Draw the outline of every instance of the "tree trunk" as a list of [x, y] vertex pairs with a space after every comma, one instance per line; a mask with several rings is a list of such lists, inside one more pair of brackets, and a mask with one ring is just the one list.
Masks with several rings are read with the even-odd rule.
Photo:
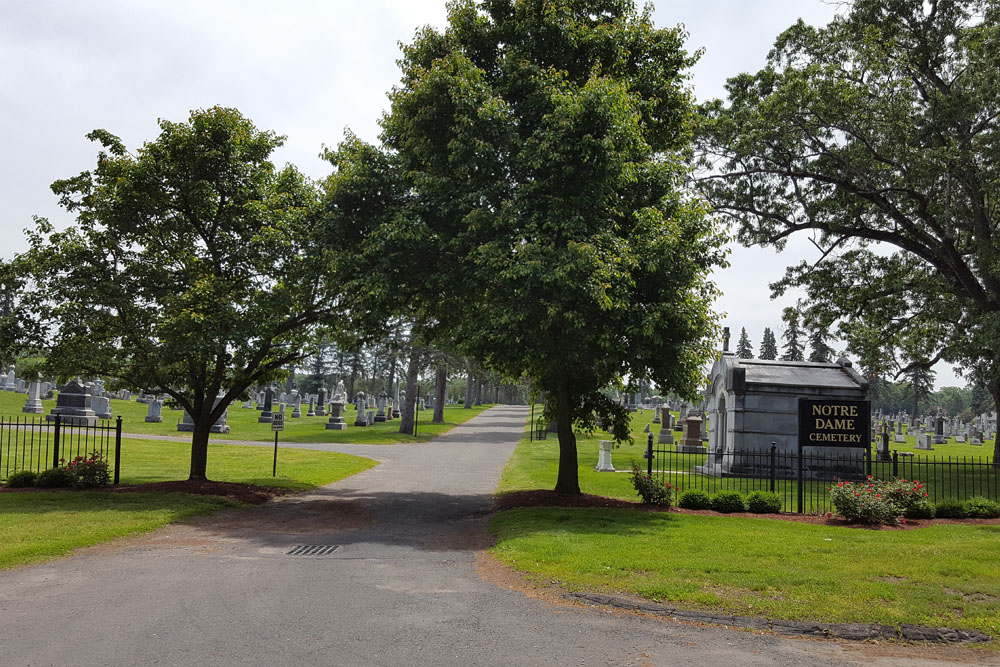
[[[987, 387], [993, 397], [995, 409], [1000, 416], [1000, 381], [992, 381], [987, 384]], [[1000, 469], [1000, 434], [994, 441], [993, 465], [995, 469]]]
[[464, 408], [469, 409], [473, 406], [475, 397], [474, 396], [475, 379], [471, 371], [467, 375], [467, 383]]
[[432, 423], [444, 424], [444, 408], [446, 400], [447, 380], [448, 374], [445, 366], [442, 364], [436, 368], [436, 377], [435, 394], [434, 411]]
[[202, 413], [206, 416], [197, 418], [193, 417], [195, 430], [192, 435], [191, 462], [189, 481], [207, 481], [207, 453], [212, 422], [207, 413]]
[[406, 434], [413, 434], [414, 419], [417, 396], [417, 387], [420, 364], [420, 353], [418, 349], [414, 348], [411, 352], [406, 378], [406, 399], [401, 414], [401, 421], [399, 432]]
[[560, 494], [573, 495], [580, 495], [578, 462], [576, 441], [572, 426], [572, 405], [569, 393], [565, 386], [561, 386], [558, 394], [557, 415], [557, 429], [559, 444], [559, 460], [558, 473], [555, 491]]
[[347, 400], [350, 402], [354, 400], [355, 396], [355, 383], [359, 372], [360, 358], [360, 353], [354, 353], [352, 361], [352, 370], [349, 383]]
[[389, 379], [387, 393], [389, 397], [394, 399], [395, 395], [394, 389], [396, 373], [397, 359], [396, 353], [395, 355], [394, 353], [390, 364]]
[[475, 383], [474, 398], [474, 405], [478, 406], [482, 405], [482, 401], [481, 401], [483, 382], [479, 377]]

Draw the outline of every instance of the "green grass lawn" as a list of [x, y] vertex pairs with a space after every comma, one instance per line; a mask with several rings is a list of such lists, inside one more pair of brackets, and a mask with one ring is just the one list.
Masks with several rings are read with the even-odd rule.
[[682, 606], [743, 615], [836, 622], [873, 622], [971, 628], [1000, 637], [1000, 579], [995, 575], [1000, 562], [1000, 526], [941, 525], [912, 530], [871, 530], [822, 526], [774, 520], [591, 509], [541, 508], [506, 511], [496, 516], [491, 525], [497, 536], [496, 557], [540, 582], [555, 581], [570, 590], [623, 593]]
[[[487, 405], [466, 409], [459, 405], [445, 407], [445, 424], [430, 424], [434, 410], [426, 409], [418, 413], [418, 433], [416, 437], [399, 433], [400, 419], [379, 423], [366, 427], [353, 427], [357, 412], [352, 405], [348, 405], [345, 418], [349, 429], [342, 431], [328, 430], [324, 427], [329, 417], [311, 417], [291, 418], [291, 406], [286, 409], [285, 429], [279, 437], [286, 442], [317, 442], [387, 444], [402, 442], [424, 441], [441, 434], [477, 415], [491, 406]], [[177, 425], [182, 419], [184, 411], [163, 409], [164, 423], [146, 423], [147, 405], [131, 401], [111, 400], [113, 416], [122, 415], [124, 433], [181, 436], [189, 435], [177, 430]], [[242, 403], [234, 403], [229, 409], [227, 422], [231, 430], [229, 434], [212, 434], [212, 439], [258, 441], [274, 441], [270, 423], [257, 423], [260, 412], [255, 409], [242, 409]], [[0, 416], [22, 417], [21, 410], [25, 401], [25, 395], [0, 391]], [[47, 414], [55, 404], [55, 400], [42, 400]], [[308, 406], [302, 406], [304, 416]]]
[[[76, 492], [67, 491], [54, 493], [12, 492], [0, 494], [0, 568], [28, 564], [63, 555], [77, 548], [107, 541], [124, 535], [153, 530], [165, 524], [236, 504], [223, 498], [185, 494]], [[211, 443], [208, 455], [208, 475], [211, 480], [277, 486], [297, 491], [310, 489], [339, 480], [377, 465], [372, 459], [345, 454], [286, 448], [279, 449], [277, 477], [271, 477], [273, 450], [267, 447], [232, 445]], [[191, 447], [186, 443], [125, 438], [122, 443], [121, 484], [132, 484], [187, 479]]]
[[0, 569], [40, 562], [65, 555], [75, 549], [112, 540], [127, 535], [155, 530], [163, 525], [239, 504], [226, 498], [189, 494], [76, 492], [67, 491], [48, 493], [0, 493]]
[[[875, 530], [806, 524], [777, 520], [571, 508], [538, 508], [501, 512], [491, 522], [498, 541], [493, 553], [506, 563], [542, 583], [557, 582], [568, 589], [628, 594], [685, 607], [744, 615], [835, 622], [877, 622], [972, 628], [1000, 637], [1000, 579], [994, 575], [1000, 564], [1000, 526], [940, 525], [911, 530]], [[498, 492], [554, 488], [558, 463], [558, 442], [551, 433], [546, 440], [530, 442], [526, 434], [503, 472]], [[607, 435], [577, 435], [581, 491], [588, 493], [637, 501], [627, 473], [598, 473], [593, 469], [597, 462], [597, 441]], [[648, 411], [633, 416], [635, 444], [613, 450], [614, 467], [627, 471], [632, 458], [644, 465], [645, 436], [640, 432], [653, 415]], [[703, 455], [682, 466], [678, 479], [704, 460]], [[724, 478], [720, 483], [730, 485], [737, 481]]]

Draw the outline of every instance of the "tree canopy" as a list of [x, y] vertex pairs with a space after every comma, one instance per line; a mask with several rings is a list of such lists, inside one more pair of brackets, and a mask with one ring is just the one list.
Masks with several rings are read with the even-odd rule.
[[778, 350], [776, 338], [773, 332], [769, 327], [765, 327], [762, 338], [759, 354], [759, 358], [763, 360], [776, 360], [778, 355]]
[[598, 415], [620, 441], [629, 438], [626, 412], [599, 390], [615, 383], [648, 379], [691, 395], [704, 383], [703, 365], [713, 353], [717, 324], [710, 307], [717, 290], [707, 278], [711, 268], [725, 263], [721, 236], [698, 202], [684, 191], [693, 109], [684, 73], [695, 59], [683, 50], [683, 32], [677, 28], [655, 28], [648, 10], [640, 13], [631, 0], [491, 0], [480, 3], [464, 0], [450, 4], [446, 30], [423, 29], [404, 51], [402, 84], [392, 93], [392, 109], [382, 121], [384, 154], [403, 177], [405, 202], [368, 237], [386, 240], [403, 233], [421, 253], [439, 256], [429, 275], [401, 276], [398, 286], [449, 332], [462, 353], [510, 379], [524, 376], [548, 397], [547, 412], [558, 422], [560, 451], [557, 491], [579, 493], [574, 427], [593, 428]]
[[784, 351], [781, 357], [782, 361], [804, 361], [804, 346], [802, 341], [803, 333], [800, 327], [800, 319], [799, 312], [794, 308], [788, 307], [783, 310], [782, 319], [786, 323], [781, 337], [784, 339]]
[[779, 293], [795, 286], [807, 294], [807, 306], [840, 318], [839, 335], [866, 365], [883, 365], [890, 359], [902, 371], [921, 358], [954, 362], [972, 381], [988, 386], [995, 400], [1000, 400], [1000, 242], [997, 232], [1000, 179], [1000, 4], [995, 0], [856, 0], [828, 25], [817, 29], [799, 21], [778, 37], [765, 69], [728, 80], [728, 104], [718, 101], [704, 105], [699, 147], [707, 171], [700, 185], [715, 209], [736, 222], [741, 242], [782, 247], [791, 234], [809, 232], [822, 252], [819, 260], [790, 267], [784, 279], [772, 286]]
[[753, 359], [753, 348], [744, 326], [742, 327], [740, 337], [735, 352], [737, 357], [743, 359]]
[[13, 260], [20, 274], [31, 277], [16, 306], [18, 319], [35, 323], [31, 336], [21, 335], [21, 347], [44, 352], [46, 373], [64, 376], [79, 374], [114, 377], [148, 392], [167, 393], [190, 413], [194, 426], [190, 479], [205, 479], [209, 428], [249, 386], [277, 378], [282, 368], [303, 357], [314, 337], [312, 327], [330, 320], [340, 301], [323, 276], [330, 262], [329, 240], [313, 223], [317, 191], [295, 168], [276, 169], [268, 158], [283, 138], [258, 129], [234, 109], [216, 107], [191, 113], [187, 122], [160, 121], [161, 135], [132, 153], [117, 137], [102, 129], [87, 136], [103, 145], [94, 170], [52, 184], [62, 206], [76, 215], [76, 224], [61, 232], [41, 218], [28, 237], [30, 248]]

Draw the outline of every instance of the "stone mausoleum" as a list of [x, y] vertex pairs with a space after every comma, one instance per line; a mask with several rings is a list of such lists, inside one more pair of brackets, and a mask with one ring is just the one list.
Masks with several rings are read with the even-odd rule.
[[[725, 349], [712, 367], [707, 393], [709, 424], [709, 453], [703, 472], [717, 475], [754, 473], [753, 468], [760, 468], [761, 458], [740, 457], [740, 451], [769, 451], [772, 442], [776, 444], [778, 453], [792, 455], [798, 451], [798, 398], [863, 400], [868, 398], [868, 383], [852, 366], [851, 362], [843, 358], [833, 363], [790, 362], [739, 358]], [[843, 449], [830, 447], [810, 447], [806, 455], [838, 457], [845, 453]]]

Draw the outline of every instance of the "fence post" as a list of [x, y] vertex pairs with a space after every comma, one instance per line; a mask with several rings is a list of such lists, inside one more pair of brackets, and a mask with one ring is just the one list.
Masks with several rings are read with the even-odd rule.
[[653, 434], [649, 433], [647, 436], [647, 446], [646, 450], [647, 458], [647, 475], [652, 478], [653, 454]]
[[57, 414], [54, 418], [53, 452], [53, 467], [59, 467], [60, 459], [60, 431], [61, 417]]
[[865, 468], [865, 473], [867, 477], [872, 477], [872, 460], [871, 449], [870, 445], [864, 450]]
[[804, 513], [804, 497], [803, 480], [804, 476], [803, 453], [803, 447], [799, 442], [797, 462], [797, 512], [800, 514]]
[[115, 485], [119, 485], [120, 475], [121, 436], [122, 432], [122, 417], [120, 414], [117, 418], [116, 428], [115, 449], [115, 467], [113, 483]]
[[770, 449], [770, 492], [776, 492], [776, 443], [772, 441]]
[[892, 462], [893, 478], [898, 478], [898, 450], [893, 450], [892, 455]]

